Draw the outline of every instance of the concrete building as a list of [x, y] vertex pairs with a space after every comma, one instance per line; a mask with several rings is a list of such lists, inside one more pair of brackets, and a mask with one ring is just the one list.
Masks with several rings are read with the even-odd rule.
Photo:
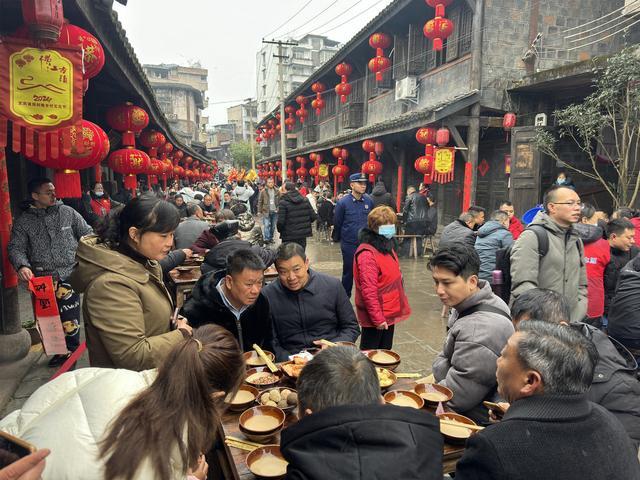
[[[446, 126], [451, 134], [451, 146], [457, 147], [453, 167], [453, 182], [431, 184], [445, 222], [456, 217], [471, 203], [493, 210], [500, 200], [512, 199], [519, 214], [538, 203], [561, 166], [537, 153], [532, 143], [535, 116], [546, 112], [552, 130], [552, 110], [584, 98], [592, 90], [594, 58], [606, 56], [638, 42], [639, 26], [622, 12], [626, 0], [546, 0], [455, 0], [446, 9], [446, 15], [454, 24], [453, 34], [446, 40], [442, 51], [434, 51], [432, 41], [424, 37], [422, 26], [435, 15], [434, 9], [414, 0], [395, 0], [303, 83], [286, 97], [286, 104], [298, 108], [295, 98], [300, 95], [312, 98], [311, 85], [319, 80], [328, 88], [322, 95], [326, 105], [319, 115], [307, 105], [309, 116], [303, 125], [297, 120], [293, 132], [287, 131], [287, 156], [291, 159], [321, 152], [325, 163], [336, 164], [330, 152], [335, 146], [349, 150], [348, 166], [351, 172], [359, 171], [369, 155], [362, 148], [362, 141], [371, 139], [383, 142], [385, 151], [377, 158], [384, 165], [381, 177], [401, 205], [407, 185], [417, 185], [424, 177], [414, 169], [414, 161], [425, 153], [425, 148], [414, 138], [418, 129], [427, 126], [438, 128]], [[376, 52], [368, 43], [370, 35], [383, 31], [393, 39], [385, 53], [393, 63], [378, 82], [366, 66]], [[333, 89], [341, 81], [333, 69], [344, 60], [354, 68], [348, 80], [353, 90], [343, 104]], [[599, 200], [603, 189], [587, 178], [575, 175], [582, 199], [610, 208]], [[262, 163], [280, 161], [280, 136], [261, 143]], [[503, 115], [511, 111], [518, 115], [518, 123], [509, 136], [502, 127]], [[275, 105], [260, 120], [259, 125], [267, 130], [277, 112]], [[574, 162], [588, 163], [584, 154], [574, 147], [569, 157]]]
[[194, 142], [203, 144], [206, 140], [205, 129], [208, 119], [202, 115], [202, 110], [208, 107], [208, 99], [206, 95], [208, 88], [208, 71], [198, 66], [185, 67], [174, 64], [161, 64], [159, 65], [144, 65], [143, 67], [161, 108], [168, 120], [174, 133], [186, 143], [190, 145]]
[[[331, 58], [339, 50], [339, 43], [324, 36], [309, 34], [295, 41], [299, 45], [282, 47], [282, 54], [288, 57], [283, 63], [284, 92], [286, 96], [301, 86], [317, 69]], [[274, 57], [278, 52], [278, 45], [266, 44], [256, 55], [257, 89], [257, 115], [260, 119], [273, 109], [277, 105], [279, 92], [278, 69], [278, 59]]]
[[227, 108], [227, 123], [235, 125], [235, 134], [238, 140], [250, 141], [251, 137], [251, 133], [256, 127], [258, 118], [257, 117], [257, 101], [254, 99], [249, 99], [247, 102]]

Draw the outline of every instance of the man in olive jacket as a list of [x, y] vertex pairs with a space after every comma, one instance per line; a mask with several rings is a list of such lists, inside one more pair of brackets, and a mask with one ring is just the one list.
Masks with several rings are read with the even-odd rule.
[[587, 311], [587, 285], [586, 268], [583, 257], [583, 247], [582, 242], [571, 226], [580, 219], [581, 211], [580, 197], [573, 189], [563, 186], [554, 186], [546, 192], [543, 203], [545, 211], [538, 214], [530, 226], [538, 225], [544, 229], [548, 238], [548, 251], [542, 258], [539, 254], [537, 233], [529, 228], [525, 230], [514, 244], [511, 253], [511, 278], [512, 282], [511, 303], [522, 293], [533, 288], [546, 288], [565, 295], [569, 299], [571, 310], [571, 322], [583, 321]]

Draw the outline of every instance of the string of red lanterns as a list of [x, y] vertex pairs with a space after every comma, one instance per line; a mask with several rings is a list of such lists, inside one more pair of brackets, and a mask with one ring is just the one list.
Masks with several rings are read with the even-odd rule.
[[325, 102], [322, 98], [322, 94], [326, 89], [325, 85], [320, 82], [316, 82], [312, 84], [311, 89], [316, 95], [316, 97], [311, 103], [312, 108], [314, 108], [317, 116], [319, 117], [322, 110], [325, 106]]
[[364, 151], [369, 153], [369, 160], [363, 163], [361, 172], [369, 175], [369, 180], [371, 183], [375, 183], [376, 177], [382, 173], [383, 167], [382, 163], [376, 159], [381, 156], [384, 150], [384, 142], [368, 139], [362, 142], [362, 148]]
[[454, 25], [452, 21], [445, 17], [445, 8], [452, 3], [453, 0], [425, 0], [428, 5], [435, 9], [435, 17], [431, 19], [424, 25], [423, 32], [425, 36], [433, 42], [433, 51], [442, 51], [443, 47], [443, 41], [447, 39], [454, 31]]
[[336, 94], [340, 96], [341, 103], [345, 103], [349, 94], [351, 93], [352, 88], [348, 81], [348, 76], [352, 74], [353, 69], [351, 65], [345, 62], [342, 62], [335, 67], [335, 73], [341, 77], [340, 84], [336, 85], [335, 90]]
[[309, 101], [304, 95], [300, 95], [296, 97], [296, 102], [299, 106], [299, 108], [296, 112], [296, 116], [297, 116], [301, 124], [303, 124], [308, 116], [308, 111], [306, 110], [306, 106]]
[[384, 49], [388, 48], [391, 44], [391, 37], [384, 33], [373, 33], [369, 39], [369, 45], [376, 50], [376, 56], [369, 61], [368, 66], [369, 70], [375, 74], [376, 81], [379, 82], [383, 80], [383, 73], [389, 69], [391, 65], [391, 60], [384, 55]]

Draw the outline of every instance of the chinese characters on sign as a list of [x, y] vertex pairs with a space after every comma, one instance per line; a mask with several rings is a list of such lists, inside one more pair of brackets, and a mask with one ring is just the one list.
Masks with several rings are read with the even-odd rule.
[[448, 148], [437, 148], [435, 151], [435, 168], [434, 166], [435, 173], [433, 178], [435, 182], [443, 184], [453, 181], [454, 177], [455, 148], [446, 147]]
[[44, 350], [47, 355], [66, 354], [68, 351], [65, 341], [65, 335], [63, 330], [55, 294], [52, 276], [46, 276], [44, 277], [33, 277], [29, 283], [29, 287], [33, 296], [36, 321], [42, 340]]

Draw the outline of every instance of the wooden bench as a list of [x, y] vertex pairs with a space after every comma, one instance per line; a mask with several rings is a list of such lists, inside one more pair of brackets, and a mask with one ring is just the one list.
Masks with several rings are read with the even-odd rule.
[[410, 258], [412, 255], [416, 260], [418, 257], [417, 240], [418, 238], [422, 239], [423, 245], [421, 255], [425, 256], [429, 247], [431, 250], [432, 254], [436, 252], [436, 248], [433, 236], [427, 236], [415, 235], [401, 234], [396, 236], [396, 238], [401, 239], [410, 239], [411, 243], [409, 254]]

